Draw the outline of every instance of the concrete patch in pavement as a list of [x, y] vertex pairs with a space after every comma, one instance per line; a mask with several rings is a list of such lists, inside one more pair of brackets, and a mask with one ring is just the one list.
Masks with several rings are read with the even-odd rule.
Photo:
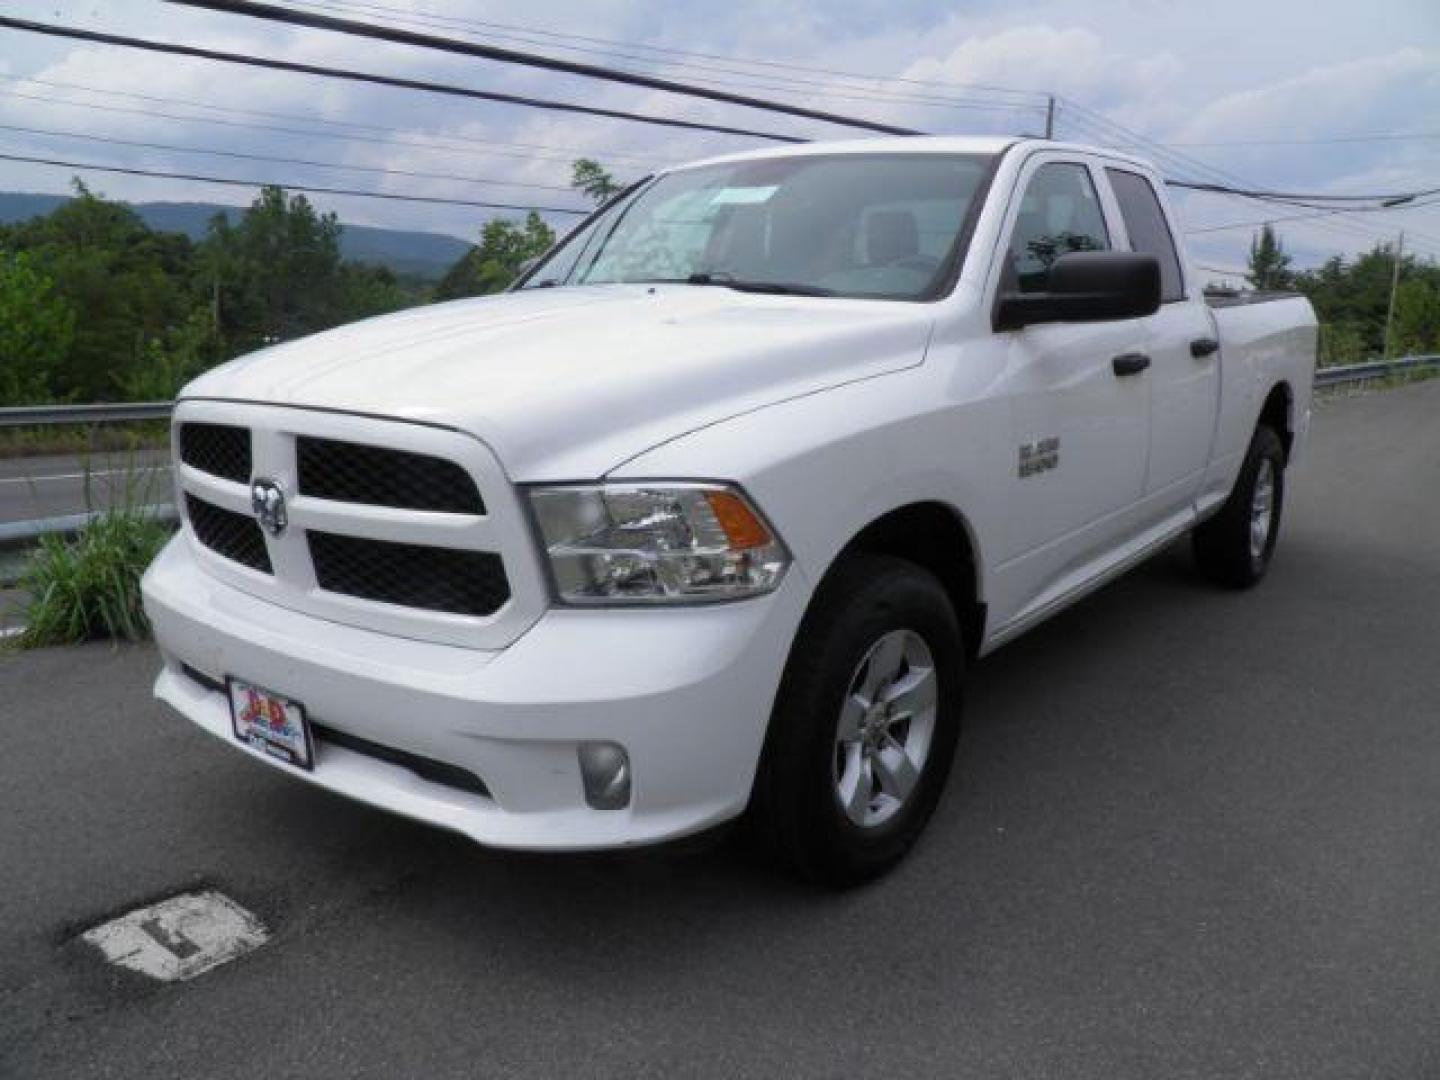
[[85, 932], [81, 939], [98, 949], [108, 962], [163, 982], [186, 981], [257, 949], [269, 939], [269, 932], [260, 920], [220, 892], [209, 890], [182, 894], [137, 909]]

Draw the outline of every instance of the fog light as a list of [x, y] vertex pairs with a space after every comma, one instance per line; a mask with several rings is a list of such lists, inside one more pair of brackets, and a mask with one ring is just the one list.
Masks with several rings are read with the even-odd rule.
[[622, 746], [608, 742], [580, 743], [578, 754], [586, 800], [590, 807], [600, 810], [622, 809], [629, 805], [631, 792], [631, 779], [628, 755]]

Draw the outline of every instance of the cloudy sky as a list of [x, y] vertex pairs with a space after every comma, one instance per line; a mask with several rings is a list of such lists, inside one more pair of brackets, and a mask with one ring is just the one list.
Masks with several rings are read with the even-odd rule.
[[[945, 133], [1040, 133], [1047, 94], [1057, 95], [1059, 137], [1124, 146], [1160, 160], [1166, 172], [1275, 190], [1348, 194], [1440, 188], [1440, 3], [1435, 0], [1209, 0], [1086, 0], [934, 2], [930, 0], [529, 0], [282, 0], [288, 6], [543, 52]], [[625, 179], [666, 163], [759, 144], [755, 140], [563, 114], [166, 56], [0, 29], [0, 153], [147, 169], [550, 207], [580, 206], [566, 187], [572, 158], [592, 155]], [[0, 13], [41, 22], [818, 138], [853, 136], [847, 129], [637, 89], [178, 7], [155, 0], [5, 0]], [[1365, 249], [1405, 228], [1407, 248], [1440, 259], [1440, 206], [1295, 220], [1276, 226], [1300, 264]], [[1231, 198], [1187, 195], [1180, 203], [1197, 261], [1218, 271], [1242, 266], [1253, 222], [1304, 213]], [[315, 201], [350, 222], [474, 235], [489, 212], [474, 208], [316, 195]], [[99, 192], [134, 201], [248, 202], [248, 191], [194, 182], [82, 173]], [[62, 192], [76, 170], [0, 161], [0, 190]], [[302, 164], [193, 152], [203, 150], [317, 163]], [[164, 145], [165, 149], [101, 142], [97, 138]]]

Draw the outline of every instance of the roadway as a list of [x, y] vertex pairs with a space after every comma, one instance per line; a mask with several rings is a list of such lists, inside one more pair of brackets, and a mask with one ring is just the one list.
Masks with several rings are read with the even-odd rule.
[[140, 505], [156, 502], [169, 502], [172, 496], [167, 455], [148, 451], [133, 453], [96, 453], [92, 455], [54, 455], [0, 459], [0, 525], [38, 518], [68, 515], [111, 505]]
[[[973, 672], [966, 729], [951, 788], [923, 842], [893, 877], [848, 895], [816, 894], [768, 871], [736, 845], [660, 856], [549, 858], [504, 855], [314, 790], [246, 760], [151, 703], [152, 649], [103, 645], [0, 657], [0, 868], [0, 1075], [22, 1077], [369, 1077], [1012, 1076], [1029, 1078], [1432, 1077], [1440, 1073], [1440, 690], [1434, 671], [1440, 597], [1440, 381], [1325, 404], [1317, 417], [1312, 462], [1293, 478], [1281, 549], [1268, 581], [1248, 595], [1214, 591], [1191, 576], [1182, 547], [1172, 550], [980, 664]], [[260, 951], [185, 984], [156, 985], [100, 965], [74, 935], [103, 917], [195, 884], [212, 884], [260, 915], [276, 934]]]

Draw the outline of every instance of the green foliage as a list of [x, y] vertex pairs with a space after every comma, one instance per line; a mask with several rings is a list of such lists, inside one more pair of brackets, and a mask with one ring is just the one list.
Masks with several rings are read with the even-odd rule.
[[72, 539], [55, 536], [44, 537], [22, 572], [20, 585], [31, 597], [24, 614], [25, 629], [16, 642], [22, 648], [74, 643], [104, 637], [138, 641], [150, 632], [140, 597], [140, 577], [169, 537], [171, 529], [130, 502], [101, 514]]
[[[1379, 244], [1349, 262], [1337, 255], [1315, 269], [1295, 274], [1292, 286], [1310, 298], [1321, 324], [1321, 363], [1328, 365], [1360, 362], [1383, 355], [1385, 328], [1395, 267], [1393, 247]], [[1407, 255], [1401, 259], [1391, 349], [1392, 356], [1440, 352], [1440, 266]]]
[[340, 288], [341, 304], [339, 322], [345, 323], [386, 313], [410, 306], [415, 302], [415, 285], [408, 287], [387, 267], [346, 261], [340, 265]]
[[339, 244], [340, 226], [334, 214], [317, 214], [304, 195], [287, 196], [281, 188], [267, 185], [236, 226], [220, 214], [211, 220], [209, 235], [201, 245], [200, 262], [218, 288], [217, 302], [219, 331], [236, 352], [247, 352], [269, 343], [286, 340], [338, 323], [343, 309]]
[[1246, 278], [1256, 290], [1283, 290], [1291, 288], [1294, 283], [1294, 276], [1291, 270], [1291, 257], [1285, 253], [1271, 225], [1266, 224], [1252, 240], [1248, 263], [1249, 271]]
[[191, 312], [183, 324], [166, 333], [163, 338], [150, 340], [136, 361], [116, 378], [120, 401], [163, 401], [173, 399], [184, 385], [214, 363], [219, 351], [219, 343], [209, 313], [198, 309]]
[[55, 293], [53, 282], [37, 270], [27, 253], [0, 251], [0, 406], [17, 405], [50, 400], [55, 393], [58, 370], [74, 339], [74, 311], [66, 300]]
[[604, 167], [594, 159], [582, 158], [573, 162], [571, 186], [588, 196], [598, 203], [603, 202], [620, 191], [622, 187]]
[[1319, 327], [1319, 361], [1321, 366], [1335, 366], [1361, 362], [1366, 355], [1364, 329], [1363, 324], [1351, 322], [1322, 323]]
[[436, 289], [436, 299], [444, 300], [495, 293], [504, 290], [520, 273], [526, 263], [547, 251], [555, 242], [555, 233], [535, 211], [527, 215], [523, 227], [505, 219], [492, 219], [483, 227], [480, 245], [473, 248], [452, 267]]
[[340, 225], [333, 215], [317, 213], [305, 198], [268, 186], [234, 226], [217, 216], [206, 239], [197, 246], [181, 234], [153, 231], [128, 207], [101, 198], [76, 181], [76, 197], [47, 214], [0, 231], [0, 404], [36, 404], [58, 400], [156, 399], [169, 397], [194, 375], [229, 357], [271, 343], [421, 302], [427, 290], [421, 283], [399, 281], [387, 268], [343, 261], [339, 253]]
[[55, 292], [77, 314], [71, 344], [55, 371], [51, 394], [61, 399], [106, 400], [113, 394], [115, 376], [144, 351], [146, 341], [159, 335], [185, 315], [190, 285], [186, 274], [194, 248], [183, 235], [152, 233], [129, 208], [100, 199], [77, 181], [76, 197], [48, 215], [9, 228], [7, 246], [27, 253], [36, 267], [54, 283]]
[[1440, 273], [1427, 279], [1418, 277], [1410, 280], [1401, 280], [1396, 291], [1392, 331], [1391, 353], [1396, 356], [1440, 353]]

